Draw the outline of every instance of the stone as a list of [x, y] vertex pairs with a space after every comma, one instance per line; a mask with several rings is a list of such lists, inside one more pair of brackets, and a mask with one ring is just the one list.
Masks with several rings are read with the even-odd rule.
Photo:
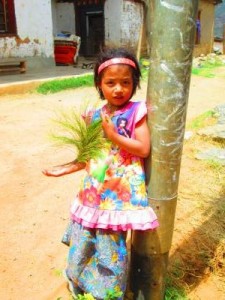
[[211, 160], [215, 161], [220, 164], [225, 166], [225, 149], [217, 148], [210, 148], [212, 149], [208, 149], [203, 152], [197, 153], [195, 157], [200, 160]]
[[209, 126], [199, 130], [198, 133], [200, 135], [210, 137], [216, 139], [225, 139], [225, 124], [217, 124], [213, 126]]
[[215, 115], [217, 118], [217, 123], [220, 124], [225, 124], [225, 104], [221, 104], [223, 105], [219, 105], [214, 108]]

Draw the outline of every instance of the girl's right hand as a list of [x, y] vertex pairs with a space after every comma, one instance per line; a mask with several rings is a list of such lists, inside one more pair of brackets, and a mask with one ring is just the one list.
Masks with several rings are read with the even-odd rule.
[[42, 170], [42, 173], [46, 176], [59, 177], [64, 175], [67, 174], [65, 168], [64, 168], [61, 166], [56, 166], [51, 169], [46, 170], [48, 169], [46, 169]]
[[51, 169], [46, 169], [42, 170], [42, 172], [45, 176], [58, 177], [73, 173], [85, 168], [86, 164], [87, 163], [81, 162], [77, 162], [75, 159], [75, 161], [62, 165], [56, 166]]
[[113, 135], [114, 135], [116, 132], [117, 134], [116, 129], [112, 121], [108, 115], [101, 111], [102, 125], [102, 127], [107, 137], [111, 140]]

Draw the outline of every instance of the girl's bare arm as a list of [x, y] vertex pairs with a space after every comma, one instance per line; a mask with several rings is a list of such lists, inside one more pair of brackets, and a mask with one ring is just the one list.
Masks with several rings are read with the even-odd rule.
[[76, 160], [73, 161], [62, 165], [56, 166], [54, 166], [54, 167], [50, 169], [46, 169], [42, 170], [42, 173], [47, 176], [58, 177], [73, 173], [74, 172], [76, 172], [85, 168], [86, 164], [86, 163], [81, 162], [77, 162]]
[[147, 123], [146, 117], [144, 117], [136, 124], [135, 131], [135, 140], [130, 138], [127, 138], [117, 133], [116, 129], [115, 129], [114, 125], [108, 116], [102, 113], [102, 125], [103, 129], [107, 136], [110, 140], [121, 148], [129, 152], [130, 153], [138, 156], [144, 158], [148, 157], [150, 150], [150, 135]]

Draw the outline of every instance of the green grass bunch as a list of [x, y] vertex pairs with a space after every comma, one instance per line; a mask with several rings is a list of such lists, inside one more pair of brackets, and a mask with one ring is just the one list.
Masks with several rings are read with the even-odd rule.
[[78, 76], [70, 78], [61, 79], [57, 79], [46, 82], [38, 86], [37, 90], [36, 90], [38, 93], [46, 95], [47, 94], [51, 93], [55, 93], [59, 92], [63, 90], [76, 88], [81, 87], [92, 87], [93, 85], [93, 76], [92, 74], [88, 74], [86, 75]]
[[91, 122], [89, 117], [82, 117], [89, 113], [85, 112], [75, 111], [73, 108], [68, 111], [62, 111], [58, 113], [58, 117], [52, 120], [56, 126], [52, 133], [50, 135], [50, 139], [58, 146], [67, 146], [75, 150], [76, 160], [79, 162], [86, 162], [94, 158], [100, 157], [102, 150], [106, 148], [108, 144], [106, 140], [103, 135], [101, 120]]

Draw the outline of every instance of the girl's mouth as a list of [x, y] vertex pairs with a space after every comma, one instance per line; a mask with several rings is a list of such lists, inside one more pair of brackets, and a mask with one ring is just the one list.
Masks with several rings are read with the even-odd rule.
[[117, 96], [113, 97], [114, 99], [119, 100], [123, 100], [123, 96]]

